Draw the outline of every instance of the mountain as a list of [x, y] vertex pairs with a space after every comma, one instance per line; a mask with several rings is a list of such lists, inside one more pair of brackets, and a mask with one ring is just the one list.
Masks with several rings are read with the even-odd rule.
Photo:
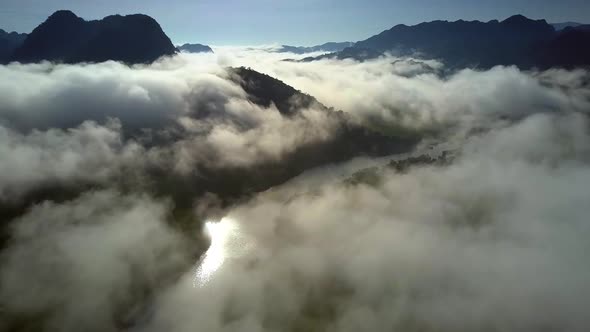
[[124, 62], [130, 64], [149, 63], [154, 61], [162, 56], [174, 54], [176, 50], [174, 46], [156, 21], [151, 17], [139, 14], [124, 16], [116, 15], [106, 17], [102, 20], [86, 21], [70, 11], [61, 10], [56, 12], [40, 25], [27, 37], [22, 45], [16, 49], [11, 60], [27, 63], [43, 61], [44, 60], [69, 63], [90, 62], [101, 62], [111, 60]]
[[339, 52], [343, 50], [348, 47], [355, 45], [351, 42], [328, 42], [323, 44], [309, 47], [282, 45], [277, 51], [278, 52], [301, 54], [315, 52]]
[[193, 53], [213, 53], [213, 51], [209, 46], [201, 44], [191, 44], [187, 43], [183, 45], [178, 47], [178, 50], [182, 52]]
[[544, 20], [531, 20], [521, 15], [515, 15], [501, 22], [495, 20], [486, 23], [477, 21], [466, 21], [460, 20], [455, 22], [437, 21], [419, 24], [415, 26], [398, 25], [366, 40], [358, 42], [355, 47], [372, 49], [382, 52], [389, 51], [399, 55], [423, 54], [429, 57], [440, 59], [452, 67], [461, 67], [474, 66], [487, 68], [497, 65], [516, 65], [522, 67], [530, 67], [534, 65], [534, 55], [535, 47], [540, 43], [551, 38], [555, 32], [554, 28]]
[[564, 22], [560, 23], [550, 23], [557, 31], [562, 30], [568, 27], [576, 27], [582, 25], [584, 25], [583, 24], [575, 22]]
[[3, 63], [9, 60], [15, 50], [23, 43], [27, 36], [27, 34], [22, 33], [22, 34], [14, 32], [9, 33], [1, 29], [0, 30], [0, 63]]
[[444, 21], [427, 22], [412, 26], [398, 25], [360, 42], [342, 51], [313, 58], [307, 58], [302, 61], [312, 61], [325, 58], [353, 58], [360, 61], [377, 57], [387, 52], [399, 56], [413, 56], [440, 60], [451, 68], [463, 68], [467, 67], [488, 68], [498, 65], [515, 65], [523, 69], [559, 67], [571, 68], [590, 65], [590, 59], [585, 50], [590, 41], [587, 35], [579, 31], [587, 31], [587, 25], [566, 28], [558, 31], [544, 20], [531, 20], [519, 14], [500, 22], [496, 20], [487, 22], [458, 20], [454, 22]]

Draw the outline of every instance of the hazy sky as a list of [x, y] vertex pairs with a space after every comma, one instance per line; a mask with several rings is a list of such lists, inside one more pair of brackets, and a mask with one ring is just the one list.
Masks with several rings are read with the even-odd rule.
[[544, 18], [551, 22], [573, 21], [590, 22], [590, 1], [585, 0], [294, 0], [89, 0], [0, 0], [0, 28], [28, 33], [54, 11], [60, 9], [70, 9], [83, 18], [94, 19], [113, 14], [145, 13], [157, 19], [174, 43], [197, 42], [218, 45], [245, 45], [275, 43], [309, 45], [331, 41], [354, 41], [361, 40], [400, 23], [411, 24], [438, 19], [454, 20], [458, 19], [479, 20], [503, 19], [518, 12], [532, 18]]

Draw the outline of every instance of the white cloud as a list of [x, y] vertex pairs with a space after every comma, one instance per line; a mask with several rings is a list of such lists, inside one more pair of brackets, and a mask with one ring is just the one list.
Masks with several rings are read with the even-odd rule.
[[35, 130], [28, 134], [23, 134], [8, 128], [0, 126], [0, 154], [6, 157], [0, 160], [0, 201], [12, 201], [17, 200], [24, 194], [32, 190], [54, 185], [69, 186], [83, 184], [101, 184], [113, 179], [126, 166], [134, 166], [133, 162], [141, 155], [143, 148], [134, 142], [125, 143], [121, 136], [119, 122], [110, 122], [105, 126], [100, 126], [93, 122], [85, 122], [78, 127], [66, 130], [56, 129], [51, 129], [44, 131]]
[[[410, 331], [585, 330], [589, 323], [584, 305], [590, 294], [590, 270], [583, 254], [589, 250], [587, 217], [590, 145], [587, 115], [589, 95], [587, 71], [523, 72], [511, 67], [497, 67], [487, 71], [446, 72], [444, 64], [386, 57], [366, 62], [328, 60], [306, 63], [280, 61], [287, 56], [258, 49], [216, 48], [216, 54], [181, 55], [147, 66], [128, 67], [114, 62], [92, 65], [12, 65], [0, 67], [0, 156], [0, 189], [0, 200], [16, 199], [47, 185], [95, 184], [103, 189], [67, 201], [33, 204], [10, 224], [10, 240], [0, 255], [0, 299], [2, 314], [41, 330], [114, 330], [128, 328], [138, 331], [295, 331], [370, 331], [399, 330]], [[450, 165], [416, 167], [403, 174], [381, 169], [376, 186], [346, 184], [333, 172], [378, 161], [356, 161], [314, 172], [223, 210], [221, 199], [189, 197], [199, 168], [251, 168], [265, 175], [263, 166], [281, 161], [295, 150], [331, 139], [341, 124], [314, 105], [293, 116], [282, 116], [273, 105], [262, 108], [248, 101], [246, 93], [228, 77], [223, 67], [244, 65], [265, 72], [372, 126], [411, 130], [428, 136], [431, 142], [454, 149], [457, 156]], [[232, 223], [232, 235], [222, 242], [227, 257], [203, 287], [193, 287], [194, 270], [184, 265], [191, 251], [205, 245], [193, 233], [191, 247], [165, 222], [174, 216], [173, 205], [142, 193], [154, 182], [167, 181], [168, 175], [187, 180], [166, 190], [174, 197], [194, 201], [199, 217], [208, 213], [200, 208], [210, 203]], [[182, 221], [197, 224], [203, 221], [189, 213]], [[126, 180], [125, 195], [116, 192]], [[439, 129], [452, 135], [437, 135]]]
[[12, 314], [32, 326], [41, 326], [45, 329], [56, 328], [63, 331], [101, 331], [110, 330], [130, 319], [133, 307], [145, 301], [150, 289], [162, 286], [177, 271], [186, 267], [187, 260], [184, 239], [164, 224], [168, 206], [143, 196], [125, 196], [108, 191], [85, 194], [77, 200], [62, 204], [45, 203], [35, 207], [15, 222], [11, 244], [1, 254], [2, 267], [0, 271], [0, 301], [4, 314]]
[[[418, 168], [404, 175], [385, 170], [378, 186], [332, 184], [323, 186], [314, 192], [285, 199], [283, 194], [267, 193], [229, 212], [224, 222], [234, 222], [238, 232], [227, 239], [225, 249], [228, 257], [205, 286], [193, 289], [189, 275], [162, 298], [153, 323], [146, 330], [188, 331], [197, 326], [213, 331], [249, 330], [254, 331], [281, 330], [380, 331], [389, 329], [411, 331], [494, 331], [498, 329], [532, 331], [547, 328], [582, 332], [589, 322], [583, 306], [590, 293], [590, 272], [584, 256], [590, 245], [585, 234], [590, 230], [586, 210], [590, 170], [587, 163], [589, 143], [586, 121], [574, 116], [539, 115], [521, 123], [469, 142], [464, 154], [451, 166]], [[556, 140], [566, 144], [548, 146], [542, 163], [535, 157], [541, 152], [537, 147]], [[513, 146], [504, 145], [505, 136], [517, 140]], [[507, 158], [497, 154], [498, 147], [502, 147]], [[532, 138], [537, 144], [528, 144]]]

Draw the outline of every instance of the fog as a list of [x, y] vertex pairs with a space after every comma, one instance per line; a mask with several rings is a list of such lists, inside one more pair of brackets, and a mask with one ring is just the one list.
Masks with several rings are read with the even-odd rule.
[[277, 61], [289, 57], [284, 55], [262, 56], [255, 50], [237, 52], [230, 48], [216, 50], [220, 57], [226, 56], [226, 62], [232, 65], [244, 65], [278, 78], [293, 86], [314, 96], [327, 105], [354, 114], [364, 120], [426, 129], [435, 126], [471, 120], [475, 117], [499, 116], [518, 117], [534, 113], [569, 110], [584, 112], [589, 109], [588, 72], [584, 70], [567, 71], [556, 69], [543, 72], [524, 72], [515, 67], [505, 67], [499, 66], [487, 71], [468, 69], [457, 71], [447, 71], [442, 63], [433, 60], [401, 59], [390, 56], [363, 62], [348, 60], [324, 60], [304, 63]]
[[[171, 230], [163, 222], [167, 209], [165, 204], [140, 196], [124, 196], [110, 191], [89, 193], [73, 201], [58, 205], [48, 202], [37, 206], [16, 221], [13, 228], [14, 243], [3, 252], [2, 285], [1, 291], [2, 307], [24, 317], [24, 325], [34, 329], [38, 328], [74, 331], [82, 328], [90, 330], [111, 330], [116, 323], [125, 323], [129, 308], [137, 305], [137, 301], [147, 295], [146, 288], [159, 287], [177, 269], [183, 267], [188, 257], [186, 247], [182, 237]], [[35, 320], [38, 315], [47, 317], [43, 324]]]
[[28, 65], [13, 64], [2, 67], [0, 118], [1, 152], [11, 158], [4, 158], [0, 164], [3, 175], [0, 190], [0, 200], [14, 200], [34, 189], [54, 183], [71, 185], [102, 183], [122, 177], [142, 178], [146, 170], [155, 168], [183, 176], [189, 173], [198, 173], [198, 165], [212, 169], [243, 168], [267, 162], [277, 162], [297, 148], [328, 140], [341, 124], [313, 104], [290, 117], [283, 116], [274, 105], [266, 107], [252, 103], [226, 69], [206, 59], [187, 59], [181, 56], [148, 66], [129, 67], [115, 62], [80, 65], [58, 65], [47, 63]]
[[[590, 267], [583, 256], [589, 249], [587, 207], [590, 202], [589, 72], [582, 70], [521, 71], [513, 67], [451, 71], [441, 62], [386, 56], [371, 61], [325, 60], [310, 62], [282, 61], [309, 56], [272, 52], [272, 46], [260, 47], [215, 47], [215, 54], [182, 54], [147, 65], [129, 67], [115, 62], [75, 65], [41, 64], [0, 66], [0, 208], [7, 209], [18, 203], [22, 210], [1, 214], [4, 238], [0, 255], [0, 330], [85, 331], [438, 331], [585, 331], [590, 322], [585, 309], [590, 293]], [[208, 178], [219, 175], [224, 181], [261, 181], [272, 176], [273, 168], [289, 168], [297, 152], [338, 138], [344, 124], [322, 105], [339, 110], [354, 123], [384, 134], [409, 134], [422, 140], [407, 154], [374, 158], [366, 156], [319, 166], [268, 187], [261, 185], [230, 200]], [[292, 115], [280, 113], [276, 105], [257, 105], [226, 67], [248, 67], [276, 78], [316, 98], [321, 104], [306, 105]], [[390, 160], [443, 152], [451, 155], [444, 163], [416, 164], [403, 171], [387, 166]], [[349, 181], [352, 173], [365, 170], [372, 180]], [[56, 196], [39, 194], [48, 188], [68, 193]]]
[[[320, 187], [315, 192], [286, 199], [274, 193], [263, 194], [251, 202], [231, 210], [221, 222], [235, 224], [225, 246], [228, 257], [205, 286], [194, 288], [188, 279], [172, 288], [157, 311], [155, 330], [167, 329], [187, 331], [197, 326], [210, 330], [296, 330], [379, 331], [387, 329], [453, 331], [535, 330], [549, 327], [558, 330], [583, 331], [588, 323], [584, 305], [589, 294], [590, 270], [585, 262], [584, 253], [590, 245], [585, 235], [589, 227], [585, 210], [590, 173], [582, 156], [588, 153], [587, 123], [579, 118], [538, 115], [517, 126], [499, 130], [469, 144], [464, 155], [451, 166], [418, 168], [404, 175], [385, 170], [377, 186], [333, 184]], [[534, 137], [541, 146], [557, 139], [563, 142], [562, 147], [553, 146], [539, 160], [538, 149], [527, 144]], [[506, 137], [517, 140], [516, 144], [505, 147]]]

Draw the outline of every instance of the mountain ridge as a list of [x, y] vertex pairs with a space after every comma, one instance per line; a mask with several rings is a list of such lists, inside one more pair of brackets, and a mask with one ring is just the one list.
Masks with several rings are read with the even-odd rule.
[[[302, 61], [311, 61], [329, 58], [351, 58], [361, 61], [377, 57], [387, 53], [399, 56], [414, 56], [440, 60], [451, 68], [473, 67], [486, 69], [499, 65], [515, 65], [522, 69], [561, 67], [570, 68], [590, 65], [590, 52], [587, 45], [590, 44], [590, 36], [577, 31], [586, 30], [583, 25], [575, 28], [568, 28], [558, 31], [544, 19], [534, 20], [521, 15], [514, 15], [502, 21], [492, 20], [487, 22], [458, 20], [453, 22], [440, 20], [420, 23], [412, 26], [399, 24], [361, 41], [356, 42], [353, 46], [340, 51], [314, 58], [307, 58]], [[569, 47], [560, 54], [559, 47], [566, 39], [569, 44], [583, 45], [576, 49]]]

